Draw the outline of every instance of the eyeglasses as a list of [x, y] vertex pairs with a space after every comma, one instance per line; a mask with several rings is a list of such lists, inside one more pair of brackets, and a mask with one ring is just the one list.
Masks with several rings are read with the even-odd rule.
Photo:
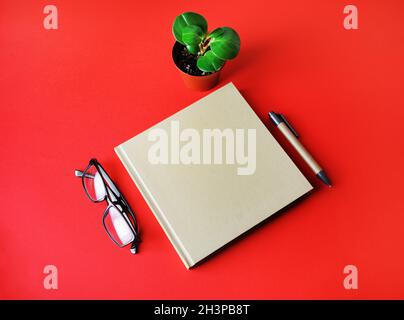
[[81, 178], [83, 187], [86, 194], [91, 201], [95, 203], [106, 201], [107, 207], [103, 215], [103, 225], [108, 235], [115, 244], [122, 248], [131, 244], [130, 250], [134, 255], [137, 251], [138, 245], [140, 241], [137, 222], [135, 216], [123, 195], [118, 189], [115, 184], [100, 164], [96, 159], [91, 159], [88, 166], [84, 171], [76, 170], [75, 175]]

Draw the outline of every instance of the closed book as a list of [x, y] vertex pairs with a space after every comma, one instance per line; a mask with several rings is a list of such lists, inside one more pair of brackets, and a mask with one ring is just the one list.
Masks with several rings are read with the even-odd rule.
[[191, 267], [300, 197], [312, 189], [311, 185], [257, 116], [233, 84], [229, 83], [170, 117], [116, 147], [115, 151], [150, 207], [161, 226], [187, 268]]

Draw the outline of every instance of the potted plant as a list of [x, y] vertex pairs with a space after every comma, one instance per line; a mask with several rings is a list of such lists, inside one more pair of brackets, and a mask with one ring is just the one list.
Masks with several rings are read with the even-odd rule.
[[228, 27], [222, 27], [209, 32], [206, 19], [202, 15], [192, 12], [186, 12], [176, 17], [172, 27], [173, 34], [176, 40], [173, 48], [172, 55], [174, 62], [181, 73], [186, 85], [190, 88], [203, 91], [214, 87], [218, 81], [220, 72], [227, 60], [233, 59], [238, 55], [240, 47], [240, 39], [236, 31]]

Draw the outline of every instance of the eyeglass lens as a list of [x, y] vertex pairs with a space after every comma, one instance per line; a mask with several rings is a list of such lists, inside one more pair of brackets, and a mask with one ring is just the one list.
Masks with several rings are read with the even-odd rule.
[[94, 201], [99, 201], [104, 199], [106, 195], [106, 190], [101, 176], [97, 169], [94, 165], [91, 165], [85, 172], [83, 176], [84, 188], [85, 186], [86, 191], [90, 198]]
[[118, 205], [118, 208], [114, 206], [110, 206], [104, 216], [104, 224], [107, 231], [113, 240], [120, 246], [124, 246], [130, 243], [134, 240], [134, 235], [132, 230], [129, 225], [129, 223], [124, 216], [124, 212], [122, 214]]

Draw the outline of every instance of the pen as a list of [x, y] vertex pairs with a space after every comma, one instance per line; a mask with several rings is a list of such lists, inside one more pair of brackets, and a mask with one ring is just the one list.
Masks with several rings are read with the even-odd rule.
[[296, 131], [289, 123], [283, 115], [272, 111], [269, 113], [269, 117], [272, 121], [296, 150], [320, 180], [330, 187], [331, 187], [331, 183], [329, 179], [324, 171], [311, 155], [299, 141], [298, 138], [299, 137]]

